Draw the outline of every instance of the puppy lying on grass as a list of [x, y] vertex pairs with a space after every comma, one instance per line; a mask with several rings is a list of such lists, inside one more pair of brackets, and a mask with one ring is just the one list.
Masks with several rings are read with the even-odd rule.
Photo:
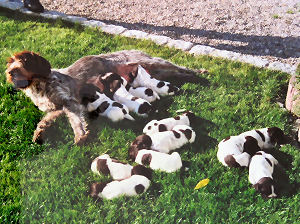
[[101, 116], [107, 117], [109, 119], [114, 122], [118, 122], [124, 119], [133, 120], [135, 119], [129, 114], [129, 110], [127, 106], [124, 105], [112, 100], [103, 93], [98, 92], [101, 91], [95, 86], [91, 84], [85, 84], [81, 90], [80, 89], [81, 103], [85, 106], [86, 106], [88, 112], [93, 112], [98, 114]]
[[135, 162], [142, 165], [148, 166], [152, 169], [154, 170], [158, 170], [170, 173], [178, 170], [182, 167], [182, 163], [181, 158], [178, 152], [174, 152], [171, 154], [162, 153], [157, 151], [142, 149], [143, 150], [139, 150], [135, 159]]
[[93, 183], [90, 188], [90, 195], [95, 199], [102, 198], [110, 200], [118, 197], [125, 196], [135, 196], [143, 193], [148, 189], [150, 185], [150, 181], [147, 177], [140, 175], [134, 175], [126, 179], [119, 181], [114, 181], [107, 183]]
[[139, 150], [145, 149], [149, 149], [164, 153], [168, 153], [173, 150], [177, 149], [188, 143], [194, 143], [196, 135], [192, 128], [186, 125], [177, 125], [170, 131], [161, 132], [155, 133], [151, 135], [141, 135], [136, 138], [131, 145], [129, 149], [129, 158], [136, 158]]
[[193, 113], [189, 111], [186, 112], [173, 118], [167, 118], [157, 121], [159, 120], [153, 120], [146, 124], [142, 132], [148, 135], [150, 135], [159, 132], [167, 131], [171, 131], [176, 125], [185, 125], [190, 126], [191, 121], [195, 118], [195, 117], [194, 113]]
[[283, 131], [277, 127], [273, 127], [271, 128], [264, 128], [256, 130], [247, 131], [237, 136], [231, 136], [221, 141], [218, 146], [217, 158], [224, 166], [233, 167], [248, 167], [250, 160], [251, 156], [252, 156], [257, 152], [261, 150], [273, 148], [276, 144], [280, 145], [288, 143], [288, 137], [284, 135]]
[[273, 173], [275, 164], [276, 165], [278, 165], [278, 161], [270, 154], [266, 153], [262, 151], [259, 151], [252, 157], [250, 162], [249, 169], [249, 180], [250, 182], [257, 191], [265, 198], [273, 198], [277, 197], [277, 187], [273, 179]]
[[110, 158], [110, 156], [106, 154], [104, 154], [94, 159], [91, 165], [91, 171], [99, 175], [111, 175], [111, 177], [115, 180], [121, 180], [126, 179], [132, 176], [133, 175], [141, 175], [145, 176], [149, 179], [153, 178], [152, 177], [152, 172], [150, 169], [140, 165], [134, 166], [132, 166], [128, 164], [123, 163], [114, 159]]

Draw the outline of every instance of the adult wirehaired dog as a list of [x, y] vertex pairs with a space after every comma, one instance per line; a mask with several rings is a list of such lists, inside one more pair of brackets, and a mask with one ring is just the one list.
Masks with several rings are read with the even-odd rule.
[[76, 144], [82, 143], [86, 140], [88, 133], [85, 117], [85, 109], [80, 103], [80, 97], [78, 91], [83, 84], [90, 83], [96, 85], [99, 89], [103, 88], [102, 84], [91, 81], [104, 74], [111, 72], [121, 75], [128, 80], [137, 76], [137, 67], [140, 65], [147, 70], [152, 77], [162, 80], [173, 79], [184, 80], [184, 82], [197, 82], [200, 78], [196, 76], [196, 72], [173, 64], [160, 58], [154, 58], [142, 52], [133, 50], [130, 51], [126, 50], [113, 53], [87, 56], [80, 58], [67, 68], [55, 70], [51, 68], [50, 63], [43, 57], [33, 52], [25, 51], [15, 54], [8, 59], [6, 74], [8, 82], [13, 84], [16, 88], [22, 90], [33, 102], [42, 111], [47, 113], [38, 124], [33, 137], [33, 141], [38, 142], [42, 142], [45, 130], [52, 124], [55, 119], [63, 114], [67, 115], [74, 132], [75, 136], [74, 140]]

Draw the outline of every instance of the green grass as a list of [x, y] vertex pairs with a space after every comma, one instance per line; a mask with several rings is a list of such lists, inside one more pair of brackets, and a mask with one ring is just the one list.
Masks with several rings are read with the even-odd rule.
[[[0, 12], [0, 47], [1, 51], [0, 76], [0, 148], [1, 168], [0, 177], [1, 223], [21, 222], [28, 223], [296, 223], [299, 218], [299, 197], [297, 185], [299, 181], [299, 149], [288, 145], [281, 148], [283, 163], [291, 163], [284, 172], [289, 179], [289, 185], [285, 181], [281, 199], [265, 200], [258, 195], [248, 182], [247, 170], [227, 169], [218, 162], [216, 157], [217, 143], [225, 137], [256, 128], [271, 126], [278, 126], [288, 133], [292, 130], [288, 123], [289, 115], [276, 104], [276, 99], [285, 97], [289, 74], [261, 69], [245, 64], [209, 57], [194, 57], [183, 52], [158, 46], [148, 41], [142, 41], [107, 35], [92, 29], [84, 29], [78, 25], [68, 26], [60, 21], [54, 22], [24, 16], [12, 13]], [[110, 201], [105, 200], [97, 203], [87, 196], [90, 182], [110, 179], [106, 177], [99, 177], [91, 173], [90, 164], [93, 158], [105, 152], [124, 162], [128, 161], [127, 154], [128, 146], [135, 137], [140, 134], [144, 125], [148, 120], [139, 119], [133, 123], [124, 121], [114, 125], [103, 118], [89, 122], [93, 137], [88, 145], [81, 147], [73, 146], [73, 132], [65, 118], [59, 119], [51, 130], [48, 141], [42, 146], [32, 143], [31, 139], [37, 123], [43, 115], [21, 92], [15, 91], [5, 80], [5, 61], [12, 53], [26, 49], [38, 52], [50, 61], [53, 67], [66, 67], [80, 57], [91, 54], [97, 54], [125, 49], [140, 49], [152, 55], [164, 58], [177, 64], [196, 69], [205, 68], [211, 72], [203, 77], [208, 80], [209, 85], [186, 84], [182, 86], [183, 92], [180, 96], [163, 98], [158, 104], [160, 111], [159, 118], [175, 115], [175, 111], [183, 108], [194, 111], [197, 116], [195, 130], [197, 135], [196, 142], [179, 150], [183, 160], [190, 161], [190, 170], [183, 172], [178, 172], [171, 174], [155, 172], [154, 178], [148, 191], [140, 196], [132, 198], [123, 197]], [[210, 178], [210, 182], [204, 189], [192, 190], [198, 181], [205, 178]]]

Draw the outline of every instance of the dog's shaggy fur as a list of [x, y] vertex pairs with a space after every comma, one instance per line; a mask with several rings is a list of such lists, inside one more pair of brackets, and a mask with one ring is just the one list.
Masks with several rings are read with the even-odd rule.
[[106, 54], [87, 56], [81, 58], [65, 69], [53, 70], [49, 62], [44, 58], [33, 52], [25, 51], [15, 54], [8, 60], [6, 72], [8, 82], [14, 84], [15, 87], [23, 91], [33, 102], [41, 110], [47, 113], [37, 126], [36, 130], [33, 137], [33, 141], [42, 143], [44, 131], [52, 124], [55, 119], [63, 114], [66, 114], [72, 126], [75, 136], [75, 144], [81, 144], [86, 140], [89, 132], [86, 123], [84, 115], [85, 109], [80, 103], [80, 97], [78, 92], [83, 84], [92, 83], [100, 89], [103, 88], [102, 83], [93, 82], [106, 73], [112, 72], [122, 76], [127, 80], [133, 82], [138, 70], [138, 64], [144, 67], [153, 77], [161, 80], [177, 78], [183, 82], [198, 82], [200, 78], [196, 76], [196, 72], [173, 64], [160, 58], [154, 58], [139, 51], [132, 50], [130, 51], [122, 51]]

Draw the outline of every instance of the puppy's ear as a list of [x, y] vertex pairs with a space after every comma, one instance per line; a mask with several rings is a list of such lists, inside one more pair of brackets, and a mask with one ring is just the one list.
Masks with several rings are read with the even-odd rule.
[[256, 189], [255, 190], [259, 191], [260, 189], [260, 184], [258, 183], [257, 183], [252, 186]]
[[20, 53], [16, 55], [15, 54], [15, 58], [18, 58], [21, 62], [26, 70], [31, 72], [35, 74], [33, 75], [39, 76], [46, 77], [50, 74], [51, 70], [51, 66], [49, 62], [46, 59], [39, 55], [33, 52], [25, 51], [24, 51]]
[[273, 143], [276, 143], [280, 145], [285, 144], [289, 143], [288, 142], [288, 140], [287, 136], [285, 136], [283, 131], [280, 128], [276, 127], [271, 127], [270, 129], [269, 127], [267, 131], [270, 137], [270, 141]]

